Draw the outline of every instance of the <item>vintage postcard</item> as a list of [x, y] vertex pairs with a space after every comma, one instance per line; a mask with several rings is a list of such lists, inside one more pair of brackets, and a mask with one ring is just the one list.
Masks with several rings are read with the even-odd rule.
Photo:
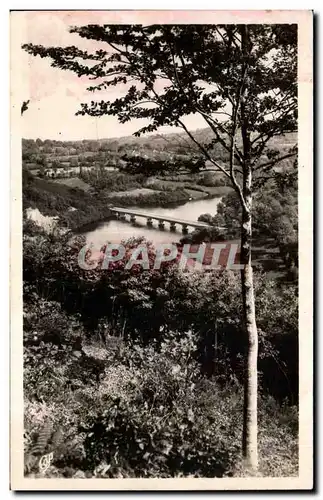
[[309, 490], [313, 488], [313, 307], [312, 299], [313, 203], [313, 12], [297, 10], [287, 11], [11, 11], [11, 490]]

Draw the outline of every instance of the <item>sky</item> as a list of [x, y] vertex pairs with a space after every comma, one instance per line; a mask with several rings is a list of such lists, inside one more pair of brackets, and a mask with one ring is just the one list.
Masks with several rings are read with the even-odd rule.
[[[20, 63], [24, 85], [22, 100], [30, 100], [28, 109], [23, 115], [23, 137], [31, 139], [79, 140], [84, 139], [100, 139], [127, 136], [132, 134], [141, 127], [147, 124], [147, 120], [133, 120], [125, 124], [120, 124], [116, 117], [105, 116], [103, 117], [75, 116], [75, 112], [80, 108], [80, 103], [86, 101], [89, 97], [95, 100], [95, 95], [86, 91], [87, 83], [73, 73], [50, 67], [50, 59], [31, 56], [21, 49], [21, 56]], [[83, 39], [76, 34], [68, 33], [68, 27], [72, 25], [81, 25], [93, 23], [101, 24], [120, 21], [118, 18], [114, 19], [114, 13], [104, 12], [97, 12], [40, 11], [36, 12], [25, 12], [15, 13], [25, 17], [20, 34], [22, 43], [40, 44], [46, 46], [67, 46], [74, 45], [82, 49], [91, 51], [100, 48], [98, 42]], [[201, 116], [191, 115], [184, 120], [187, 127], [192, 130], [204, 127], [205, 123]], [[112, 100], [121, 95], [119, 89], [112, 87], [107, 92], [98, 94], [100, 100], [106, 98]], [[163, 127], [157, 132], [162, 133], [181, 131], [173, 127]]]

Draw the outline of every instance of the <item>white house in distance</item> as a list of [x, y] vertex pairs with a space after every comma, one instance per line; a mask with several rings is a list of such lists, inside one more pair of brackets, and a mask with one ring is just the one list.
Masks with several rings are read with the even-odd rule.
[[[44, 173], [45, 177], [50, 178], [60, 178], [76, 176], [80, 174], [81, 170], [84, 172], [93, 171], [97, 170], [100, 167], [96, 166], [85, 166], [81, 167], [77, 166], [78, 167], [58, 168], [45, 168]], [[103, 168], [108, 171], [113, 171], [117, 169], [112, 166], [104, 166]], [[40, 170], [34, 173], [39, 176]]]

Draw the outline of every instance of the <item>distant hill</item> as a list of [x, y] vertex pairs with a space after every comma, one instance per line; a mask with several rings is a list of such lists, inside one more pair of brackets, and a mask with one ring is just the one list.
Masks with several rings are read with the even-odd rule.
[[[178, 132], [164, 134], [152, 134], [139, 137], [132, 136], [134, 135], [115, 138], [103, 139], [97, 140], [101, 144], [109, 144], [117, 142], [121, 145], [135, 146], [140, 145], [151, 149], [152, 147], [164, 147], [165, 142], [175, 147], [182, 145], [188, 145], [195, 149], [196, 147], [184, 131]], [[213, 133], [208, 127], [206, 128], [198, 129], [190, 133], [200, 142], [209, 143], [214, 137]], [[297, 141], [297, 133], [290, 133], [273, 140], [273, 142], [278, 142], [284, 145], [289, 146], [295, 144]]]
[[[129, 155], [136, 154], [145, 155], [151, 157], [157, 157], [162, 160], [174, 155], [184, 155], [188, 157], [199, 152], [198, 148], [184, 132], [167, 134], [155, 134], [139, 137], [131, 136], [94, 140], [64, 141], [22, 139], [23, 159], [28, 169], [35, 168], [35, 163], [40, 164], [46, 162], [50, 164], [54, 161], [62, 162], [62, 166], [67, 166], [71, 161], [71, 166], [81, 163], [85, 164], [96, 162], [103, 164], [112, 164], [114, 160], [125, 154]], [[276, 148], [284, 152], [297, 142], [297, 133], [291, 133], [273, 139], [269, 144], [269, 148]], [[214, 137], [212, 131], [208, 128], [194, 130], [192, 134], [200, 143], [209, 144]], [[212, 156], [219, 161], [226, 162], [228, 158], [228, 152], [218, 143], [211, 148]]]

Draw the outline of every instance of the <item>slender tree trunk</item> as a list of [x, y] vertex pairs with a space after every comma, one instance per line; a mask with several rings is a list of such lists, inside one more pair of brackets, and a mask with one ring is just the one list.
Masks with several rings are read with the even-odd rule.
[[246, 203], [246, 209], [243, 209], [241, 233], [241, 257], [244, 268], [241, 272], [242, 291], [243, 303], [243, 320], [247, 338], [247, 345], [245, 365], [244, 410], [243, 433], [243, 455], [245, 459], [247, 467], [254, 473], [258, 467], [257, 430], [257, 384], [258, 337], [256, 324], [253, 273], [251, 259], [252, 225], [251, 210], [252, 203], [251, 188], [251, 170], [245, 171], [244, 188], [244, 196]]
[[248, 83], [248, 61], [251, 50], [251, 45], [248, 26], [244, 25], [240, 27], [241, 39], [241, 47], [246, 70], [243, 74], [244, 79], [241, 90], [240, 105], [241, 131], [243, 146], [243, 187], [242, 191], [244, 202], [242, 206], [241, 237], [241, 262], [244, 266], [241, 275], [243, 306], [243, 320], [247, 341], [247, 345], [245, 361], [244, 388], [243, 442], [243, 454], [247, 468], [253, 473], [257, 471], [258, 467], [257, 418], [257, 404], [258, 382], [257, 364], [258, 360], [258, 338], [256, 322], [253, 276], [251, 261], [252, 227], [252, 168], [250, 162], [251, 145], [250, 140], [250, 132], [248, 120]]
[[214, 366], [213, 373], [216, 374], [217, 372], [217, 366], [218, 348], [218, 332], [216, 324], [216, 322], [215, 321], [214, 340]]

